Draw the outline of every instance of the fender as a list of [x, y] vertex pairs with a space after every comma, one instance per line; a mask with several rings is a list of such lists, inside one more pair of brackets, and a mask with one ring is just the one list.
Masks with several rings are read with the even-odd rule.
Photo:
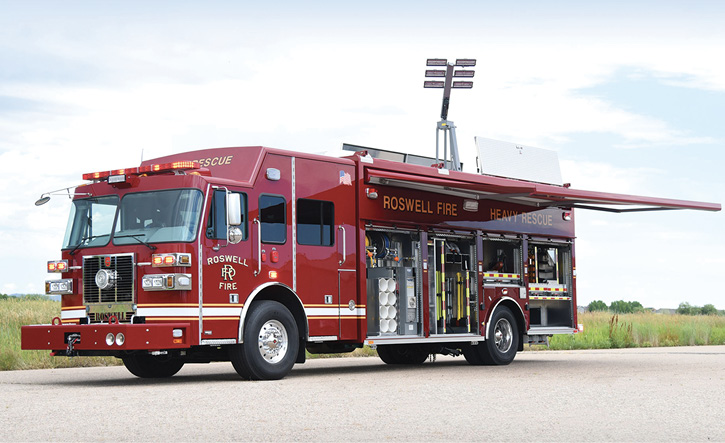
[[[491, 311], [490, 315], [488, 316], [486, 324], [488, 324], [493, 316], [494, 312], [504, 300], [509, 300], [513, 302], [519, 309], [521, 313], [522, 317], [525, 321], [525, 316], [523, 310], [519, 304], [512, 297], [504, 296], [499, 300]], [[485, 339], [488, 340], [489, 338], [489, 329], [490, 328], [486, 327], [485, 335]], [[245, 307], [246, 309], [246, 304]], [[526, 325], [521, 325], [524, 326]]]
[[[305, 317], [305, 323], [309, 323], [304, 306], [299, 297], [294, 291], [285, 284], [274, 282], [268, 282], [259, 286], [252, 291], [247, 298], [242, 309], [239, 326], [238, 335], [238, 343], [243, 343], [243, 330], [245, 321], [250, 307], [254, 299], [265, 289], [274, 286], [279, 286], [284, 288], [294, 295]], [[305, 328], [305, 339], [308, 339], [308, 328]]]

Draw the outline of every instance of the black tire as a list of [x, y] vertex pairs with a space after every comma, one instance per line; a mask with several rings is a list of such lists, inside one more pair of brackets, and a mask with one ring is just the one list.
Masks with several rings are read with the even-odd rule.
[[485, 363], [481, 356], [478, 348], [483, 345], [470, 345], [463, 347], [462, 351], [465, 358], [468, 363], [472, 365], [481, 365], [485, 364]]
[[495, 311], [488, 325], [488, 339], [481, 343], [464, 348], [464, 356], [469, 363], [475, 365], [509, 365], [514, 359], [517, 352], [519, 341], [519, 332], [517, 322], [511, 311], [506, 307], [502, 306]]
[[274, 301], [260, 301], [253, 306], [246, 320], [243, 335], [243, 343], [230, 347], [230, 359], [237, 373], [243, 378], [249, 380], [277, 380], [282, 378], [290, 372], [295, 363], [299, 348], [299, 337], [297, 325], [292, 315], [284, 305]]
[[146, 353], [136, 352], [137, 353], [128, 354], [122, 357], [123, 365], [134, 375], [141, 378], [165, 378], [170, 377], [177, 373], [184, 365], [184, 361], [177, 358], [171, 358], [165, 355], [155, 356]]
[[417, 365], [424, 363], [431, 351], [426, 347], [419, 345], [383, 345], [377, 347], [377, 351], [378, 355], [383, 362], [387, 364], [394, 364]]

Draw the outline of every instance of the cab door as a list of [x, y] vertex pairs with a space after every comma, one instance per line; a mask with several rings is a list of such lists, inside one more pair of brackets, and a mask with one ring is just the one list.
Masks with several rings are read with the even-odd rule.
[[[244, 189], [223, 186], [210, 188], [207, 206], [207, 216], [204, 227], [200, 232], [201, 257], [200, 277], [203, 287], [199, 294], [199, 320], [200, 344], [223, 344], [236, 342], [239, 321], [243, 306], [243, 294], [250, 290], [246, 285], [253, 275], [253, 265], [251, 261], [248, 213], [248, 193]], [[232, 235], [228, 235], [227, 216], [227, 193], [238, 195], [240, 206], [237, 210], [241, 223], [233, 227]]]
[[355, 171], [353, 163], [336, 163], [311, 159], [295, 158], [295, 173], [296, 290], [305, 307], [308, 318], [310, 340], [340, 340], [356, 338], [360, 320], [364, 322], [364, 315], [360, 315], [360, 302], [356, 287], [355, 196], [353, 181]]

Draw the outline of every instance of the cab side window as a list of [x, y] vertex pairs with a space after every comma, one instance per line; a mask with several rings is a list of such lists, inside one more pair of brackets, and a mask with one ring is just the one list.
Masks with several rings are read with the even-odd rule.
[[[226, 209], [226, 191], [222, 189], [216, 189], [213, 194], [211, 208], [207, 224], [206, 233], [207, 238], [223, 240], [227, 238]], [[239, 193], [241, 198], [241, 219], [243, 223], [239, 226], [243, 233], [243, 240], [247, 240], [247, 197], [245, 193]]]
[[275, 195], [261, 195], [259, 198], [259, 210], [261, 226], [261, 239], [263, 243], [269, 243], [284, 244], [286, 241], [287, 228], [286, 219], [286, 203], [284, 197]]
[[304, 199], [297, 199], [297, 238], [300, 245], [332, 246], [334, 243], [334, 203], [327, 201]]

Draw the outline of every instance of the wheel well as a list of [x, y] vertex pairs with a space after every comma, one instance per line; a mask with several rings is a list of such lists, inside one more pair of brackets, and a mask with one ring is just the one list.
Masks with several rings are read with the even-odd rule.
[[502, 306], [506, 307], [510, 310], [513, 315], [515, 319], [517, 324], [517, 328], [519, 332], [519, 337], [518, 350], [523, 352], [523, 337], [525, 334], [525, 319], [522, 312], [521, 308], [517, 303], [510, 299], [503, 299], [494, 307], [488, 320], [490, 321], [492, 316], [494, 312]]
[[287, 308], [293, 316], [298, 326], [298, 331], [302, 340], [308, 338], [308, 326], [305, 313], [299, 298], [287, 287], [279, 285], [273, 285], [263, 289], [252, 298], [250, 310], [257, 301], [266, 300], [279, 302]]
[[244, 324], [248, 313], [258, 301], [262, 301], [266, 300], [279, 302], [289, 310], [297, 324], [299, 337], [299, 348], [296, 363], [304, 363], [306, 358], [305, 349], [305, 344], [309, 334], [307, 318], [302, 304], [300, 300], [294, 292], [287, 286], [280, 284], [268, 284], [259, 288], [248, 297], [243, 310], [239, 325], [239, 343], [242, 343]]

